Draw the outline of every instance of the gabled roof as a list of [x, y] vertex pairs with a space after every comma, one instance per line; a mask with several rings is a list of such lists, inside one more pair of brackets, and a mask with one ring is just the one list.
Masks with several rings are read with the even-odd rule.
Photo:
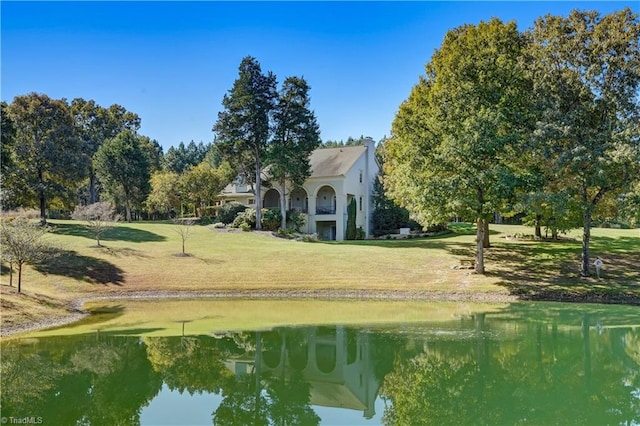
[[311, 178], [323, 177], [340, 176], [345, 175], [361, 155], [366, 152], [366, 146], [352, 146], [347, 147], [320, 149], [313, 151], [310, 157]]

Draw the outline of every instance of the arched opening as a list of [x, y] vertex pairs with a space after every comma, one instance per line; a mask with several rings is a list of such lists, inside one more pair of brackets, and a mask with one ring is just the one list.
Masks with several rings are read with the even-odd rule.
[[336, 214], [336, 194], [333, 188], [327, 185], [321, 187], [318, 191], [316, 200], [316, 214]]
[[272, 188], [265, 193], [263, 200], [263, 208], [276, 209], [280, 207], [280, 194], [276, 189]]
[[300, 187], [296, 187], [290, 194], [290, 202], [289, 209], [297, 211], [297, 212], [306, 213], [308, 212], [308, 197], [307, 193], [304, 188]]

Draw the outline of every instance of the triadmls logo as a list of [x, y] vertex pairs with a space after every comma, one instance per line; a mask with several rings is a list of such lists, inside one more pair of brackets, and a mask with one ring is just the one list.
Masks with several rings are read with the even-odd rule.
[[43, 424], [43, 418], [36, 416], [17, 417], [13, 417], [3, 417], [0, 419], [2, 424]]

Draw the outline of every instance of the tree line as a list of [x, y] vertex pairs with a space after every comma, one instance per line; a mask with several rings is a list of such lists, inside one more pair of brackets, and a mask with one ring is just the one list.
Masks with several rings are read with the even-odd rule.
[[[212, 215], [211, 202], [236, 175], [245, 177], [258, 194], [263, 180], [267, 179], [281, 186], [283, 226], [285, 222], [285, 183], [301, 184], [310, 174], [308, 156], [321, 144], [319, 127], [310, 108], [309, 84], [301, 77], [287, 77], [278, 92], [274, 73], [263, 74], [256, 58], [248, 57], [241, 62], [238, 79], [223, 99], [224, 110], [220, 112], [213, 129], [216, 134], [213, 144], [182, 143], [164, 153], [158, 142], [139, 134], [140, 116], [116, 104], [106, 108], [85, 99], [53, 99], [44, 94], [34, 93], [15, 97], [10, 105], [2, 101], [2, 206], [4, 210], [19, 208], [39, 208], [42, 224], [46, 223], [48, 209], [72, 210], [75, 205], [93, 204], [101, 200], [109, 201], [121, 210], [128, 221], [141, 214], [151, 218], [178, 215]], [[269, 167], [268, 178], [261, 173], [264, 166]], [[260, 216], [261, 198], [256, 197]]]
[[496, 211], [504, 216], [524, 215], [524, 221], [536, 227], [536, 237], [541, 237], [541, 226], [548, 226], [554, 232], [583, 227], [581, 275], [590, 276], [589, 243], [594, 216], [613, 218], [635, 224], [640, 223], [640, 56], [639, 52], [640, 26], [637, 15], [626, 9], [603, 16], [597, 12], [575, 10], [565, 17], [548, 15], [537, 19], [531, 29], [520, 32], [514, 22], [505, 23], [495, 18], [477, 25], [465, 25], [449, 31], [425, 68], [425, 72], [401, 106], [392, 124], [392, 135], [382, 146], [384, 188], [392, 199], [412, 213], [412, 217], [425, 226], [458, 217], [477, 224], [476, 272], [484, 273], [483, 249], [488, 246], [488, 224]]

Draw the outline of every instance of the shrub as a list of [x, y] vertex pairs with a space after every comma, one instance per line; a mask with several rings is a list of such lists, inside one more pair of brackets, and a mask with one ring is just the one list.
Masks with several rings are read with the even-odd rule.
[[247, 232], [251, 231], [251, 226], [247, 223], [245, 222], [240, 225], [240, 229], [245, 232]]
[[358, 240], [364, 240], [366, 236], [366, 234], [363, 228], [362, 227], [358, 227], [356, 231], [356, 235], [355, 239]]
[[307, 218], [306, 214], [299, 212], [295, 210], [289, 210], [287, 213], [287, 225], [293, 228], [298, 231], [306, 224]]
[[226, 203], [221, 206], [218, 212], [217, 220], [222, 223], [229, 224], [233, 223], [238, 213], [243, 212], [247, 209], [247, 206], [235, 201], [233, 202]]
[[268, 231], [273, 231], [277, 230], [280, 226], [281, 222], [281, 213], [279, 209], [262, 209], [262, 220], [261, 218], [262, 229]]

